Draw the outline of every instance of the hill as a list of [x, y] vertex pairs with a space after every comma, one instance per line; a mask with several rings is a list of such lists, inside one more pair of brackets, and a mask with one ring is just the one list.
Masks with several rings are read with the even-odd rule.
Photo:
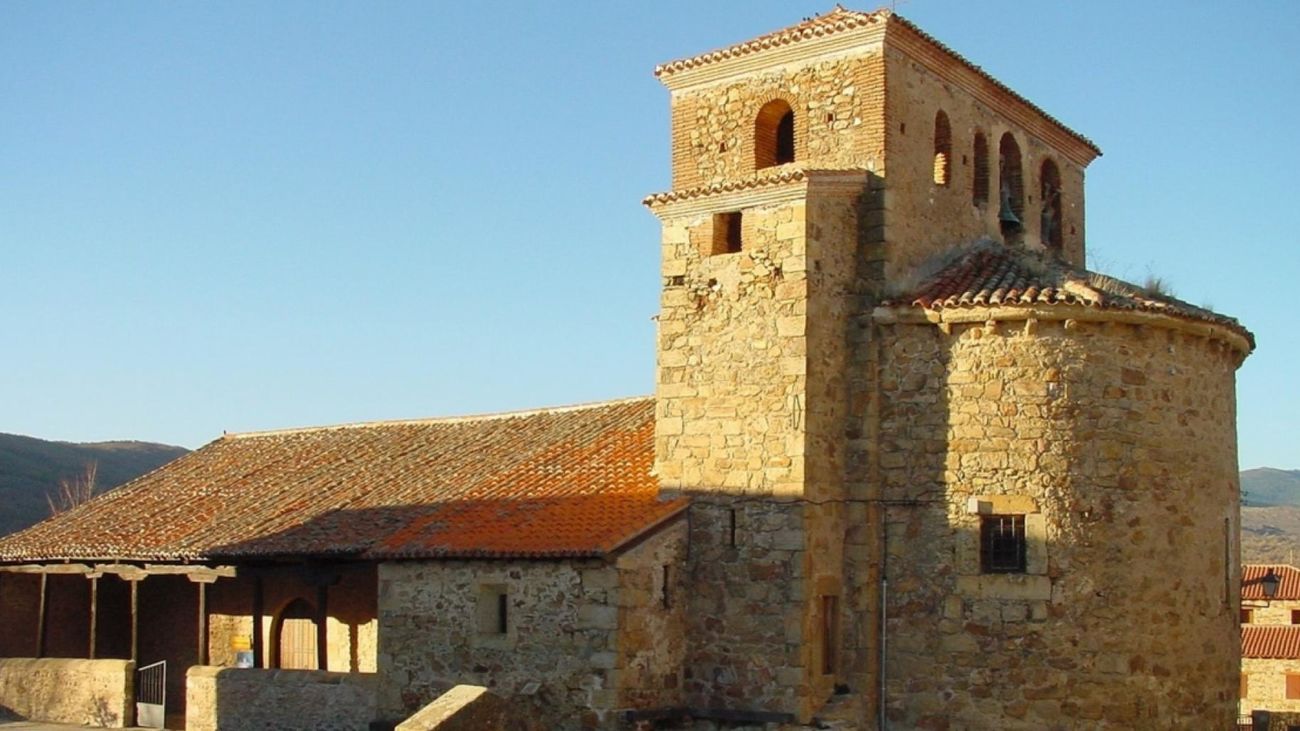
[[164, 464], [187, 452], [183, 447], [132, 441], [89, 443], [57, 442], [10, 434], [0, 434], [0, 536], [18, 530], [49, 516], [48, 495], [58, 490], [61, 480], [74, 479], [83, 474], [88, 464], [97, 464], [97, 485], [100, 492], [111, 489]]
[[1271, 468], [1258, 468], [1240, 472], [1243, 505], [1256, 506], [1277, 506], [1281, 505], [1300, 507], [1300, 470], [1283, 470]]

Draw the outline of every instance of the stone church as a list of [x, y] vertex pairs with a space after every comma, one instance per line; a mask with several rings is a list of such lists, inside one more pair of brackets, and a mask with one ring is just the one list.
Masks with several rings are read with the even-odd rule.
[[1235, 720], [1240, 648], [1235, 372], [1255, 343], [1238, 321], [1085, 268], [1084, 172], [1099, 148], [894, 12], [837, 9], [789, 28], [655, 69], [671, 100], [671, 189], [643, 201], [663, 225], [655, 396], [530, 412], [229, 435], [86, 505], [0, 542], [0, 698], [17, 662], [115, 661], [111, 685], [166, 659], [167, 714], [192, 728], [376, 728], [400, 722], [456, 683], [487, 685], [539, 729], [796, 727], [875, 729], [1228, 728]]

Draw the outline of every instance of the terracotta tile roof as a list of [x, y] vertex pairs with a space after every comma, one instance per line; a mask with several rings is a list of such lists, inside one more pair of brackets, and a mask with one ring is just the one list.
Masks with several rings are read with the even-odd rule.
[[1265, 600], [1261, 580], [1271, 570], [1281, 578], [1277, 593], [1273, 599], [1284, 600], [1300, 600], [1300, 569], [1286, 564], [1261, 565], [1249, 564], [1243, 566], [1242, 574], [1241, 595], [1243, 600]]
[[867, 169], [816, 170], [797, 168], [785, 170], [776, 174], [760, 175], [756, 177], [727, 181], [649, 195], [642, 200], [643, 205], [650, 206], [730, 192], [762, 188], [805, 180], [812, 174], [821, 172], [832, 173], [859, 172], [866, 174]]
[[1234, 319], [1108, 276], [1088, 271], [1022, 248], [986, 241], [948, 255], [953, 258], [908, 293], [885, 300], [884, 307], [913, 306], [933, 310], [995, 306], [1066, 305], [1105, 310], [1124, 310], [1161, 314], [1220, 325], [1242, 336], [1254, 347], [1254, 336]]
[[910, 21], [889, 9], [866, 12], [849, 10], [837, 4], [832, 10], [792, 25], [731, 46], [658, 65], [653, 72], [658, 78], [680, 71], [810, 39], [822, 37], [885, 21], [897, 22], [1017, 100], [1027, 106], [1100, 155], [1101, 149], [1088, 138], [1074, 131], [1032, 102], [1001, 82], [986, 71], [932, 36]]
[[1241, 629], [1242, 639], [1242, 658], [1300, 659], [1300, 625], [1243, 625]]
[[606, 555], [674, 515], [686, 503], [659, 501], [657, 480], [652, 476], [654, 399], [640, 398], [592, 405], [480, 417], [354, 425], [225, 436], [80, 508], [0, 540], [0, 562], [65, 559], [192, 560], [343, 555], [359, 558], [442, 557], [542, 557]]

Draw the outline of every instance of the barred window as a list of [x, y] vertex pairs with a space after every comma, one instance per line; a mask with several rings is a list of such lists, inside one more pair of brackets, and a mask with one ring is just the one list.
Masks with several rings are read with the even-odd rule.
[[981, 520], [981, 572], [986, 573], [1024, 573], [1026, 569], [1025, 515], [982, 515]]

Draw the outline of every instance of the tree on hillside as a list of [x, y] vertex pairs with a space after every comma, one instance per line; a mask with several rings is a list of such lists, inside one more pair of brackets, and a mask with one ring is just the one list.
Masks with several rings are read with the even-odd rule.
[[61, 479], [56, 493], [46, 495], [52, 517], [73, 509], [87, 502], [95, 496], [98, 465], [96, 461], [89, 461], [85, 466], [83, 473], [74, 477]]

